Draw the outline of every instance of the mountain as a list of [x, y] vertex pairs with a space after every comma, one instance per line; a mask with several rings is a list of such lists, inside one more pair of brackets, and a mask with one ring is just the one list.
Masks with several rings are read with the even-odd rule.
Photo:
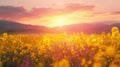
[[82, 23], [76, 24], [66, 25], [61, 27], [57, 27], [51, 28], [43, 26], [31, 25], [23, 24], [16, 22], [12, 21], [0, 20], [0, 33], [6, 32], [11, 33], [61, 33], [65, 32], [70, 33], [78, 33], [83, 32], [87, 34], [95, 33], [100, 34], [98, 33], [107, 32], [105, 33], [111, 32], [111, 28], [114, 26], [117, 26], [120, 30], [120, 23], [119, 22], [115, 22], [114, 24], [114, 22], [110, 22], [112, 24], [108, 24], [109, 22], [103, 22], [89, 23]]
[[84, 23], [76, 24], [68, 25], [61, 27], [57, 27], [54, 29], [64, 32], [74, 33], [72, 32], [76, 33], [83, 32], [87, 34], [89, 34], [94, 33], [99, 34], [103, 32], [107, 33], [111, 32], [111, 28], [114, 26], [118, 27], [120, 31], [120, 23], [116, 23], [112, 22], [115, 24], [109, 24], [107, 23], [106, 25], [106, 22], [102, 23], [104, 22], [99, 23], [101, 22], [98, 23], [98, 22], [94, 23]]
[[47, 27], [42, 26], [32, 25], [23, 24], [16, 22], [12, 21], [0, 20], [0, 33], [6, 32], [11, 33], [41, 33], [48, 32], [49, 28]]

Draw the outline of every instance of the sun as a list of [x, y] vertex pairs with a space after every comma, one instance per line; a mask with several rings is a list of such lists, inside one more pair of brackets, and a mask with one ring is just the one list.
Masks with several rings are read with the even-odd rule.
[[57, 19], [56, 18], [55, 23], [57, 26], [61, 26], [65, 25], [65, 21], [66, 23], [65, 19], [61, 18], [63, 19]]
[[60, 26], [60, 27], [65, 25], [67, 21], [66, 20], [63, 16], [62, 18], [55, 18], [53, 21], [55, 26]]

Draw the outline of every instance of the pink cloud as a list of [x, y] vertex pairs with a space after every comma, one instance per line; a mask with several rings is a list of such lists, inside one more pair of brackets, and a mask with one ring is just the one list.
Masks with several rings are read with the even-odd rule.
[[36, 8], [30, 9], [32, 10], [28, 12], [24, 7], [20, 7], [10, 6], [0, 6], [0, 19], [15, 20], [24, 20], [34, 18], [48, 16], [56, 15], [63, 14], [67, 14], [77, 11], [89, 11], [93, 10], [95, 6], [91, 5], [87, 5], [75, 4], [68, 4], [63, 8]]
[[66, 8], [64, 8], [68, 11], [75, 11], [84, 10], [82, 11], [86, 10], [84, 11], [90, 11], [94, 9], [96, 7], [93, 5], [86, 5], [78, 4], [70, 3], [72, 4], [67, 4]]
[[25, 7], [20, 7], [6, 6], [0, 6], [0, 18], [5, 19], [3, 18], [7, 18], [8, 20], [8, 18], [13, 19], [14, 18], [15, 19], [20, 18], [27, 14], [27, 11], [23, 8]]
[[111, 14], [120, 15], [120, 11], [113, 11], [115, 12], [111, 12]]

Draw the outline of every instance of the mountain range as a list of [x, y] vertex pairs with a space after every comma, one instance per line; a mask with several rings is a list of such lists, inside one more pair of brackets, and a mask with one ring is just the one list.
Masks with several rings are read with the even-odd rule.
[[61, 33], [65, 32], [70, 33], [78, 33], [83, 32], [87, 34], [95, 33], [98, 34], [104, 32], [106, 33], [111, 32], [111, 28], [114, 26], [118, 27], [120, 30], [120, 24], [119, 22], [111, 21], [113, 22], [109, 21], [110, 22], [106, 21], [108, 22], [102, 22], [88, 23], [81, 23], [77, 24], [65, 25], [61, 27], [55, 27], [51, 28], [43, 26], [33, 25], [24, 24], [17, 22], [4, 20], [0, 20], [0, 33], [5, 33], [3, 32], [12, 33]]

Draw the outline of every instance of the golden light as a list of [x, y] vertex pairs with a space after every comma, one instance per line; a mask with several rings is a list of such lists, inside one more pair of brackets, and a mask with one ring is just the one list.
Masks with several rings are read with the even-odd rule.
[[54, 24], [54, 26], [61, 26], [59, 27], [66, 25], [67, 21], [68, 20], [64, 17], [57, 17], [52, 20], [52, 21]]
[[35, 19], [31, 19], [28, 21], [29, 20], [25, 21], [28, 22], [32, 24], [34, 23], [36, 25], [45, 26], [50, 27], [54, 27], [58, 26], [61, 27], [65, 25], [75, 24], [83, 22], [91, 22], [95, 19], [93, 18], [91, 18], [91, 14], [88, 12], [78, 12], [80, 11], [69, 14], [63, 14], [59, 15], [47, 16], [41, 18], [39, 17]]

